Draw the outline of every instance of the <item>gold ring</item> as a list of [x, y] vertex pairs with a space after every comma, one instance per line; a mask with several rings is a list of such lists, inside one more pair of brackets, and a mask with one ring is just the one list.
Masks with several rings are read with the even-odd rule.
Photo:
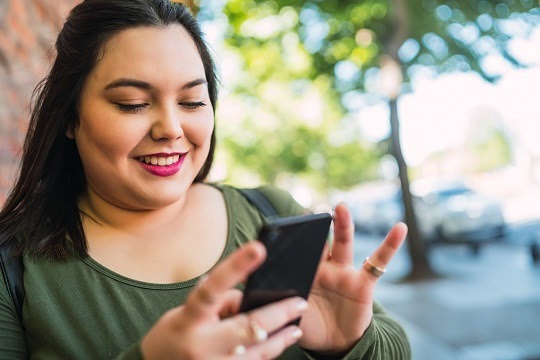
[[246, 347], [243, 345], [238, 345], [234, 347], [232, 353], [234, 356], [238, 356], [242, 355], [246, 353]]
[[268, 333], [256, 322], [252, 320], [252, 321], [249, 322], [249, 326], [252, 333], [256, 341], [260, 343], [261, 342], [265, 341], [268, 337]]
[[386, 271], [386, 268], [382, 268], [377, 266], [370, 261], [368, 256], [366, 257], [363, 263], [363, 268], [370, 272], [372, 274], [377, 277], [381, 277]]

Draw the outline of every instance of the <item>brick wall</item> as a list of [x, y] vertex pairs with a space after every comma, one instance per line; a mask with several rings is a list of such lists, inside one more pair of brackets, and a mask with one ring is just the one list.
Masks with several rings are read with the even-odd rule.
[[46, 73], [54, 56], [54, 43], [56, 35], [69, 11], [79, 1], [71, 0], [0, 0], [0, 204], [3, 203], [16, 174], [18, 160], [22, 143], [28, 120], [30, 100], [33, 89]]

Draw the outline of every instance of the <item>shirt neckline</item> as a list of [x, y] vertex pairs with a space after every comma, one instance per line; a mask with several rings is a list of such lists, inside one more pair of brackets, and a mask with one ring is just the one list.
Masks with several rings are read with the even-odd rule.
[[[138, 287], [150, 289], [160, 289], [164, 290], [175, 289], [179, 289], [194, 286], [205, 273], [191, 279], [173, 283], [154, 283], [137, 280], [120, 274], [108, 268], [95, 260], [91, 256], [87, 256], [81, 259], [87, 265], [93, 269], [106, 276], [122, 283]], [[232, 216], [231, 201], [231, 195], [227, 187], [209, 183], [205, 183], [206, 185], [211, 186], [220, 191], [223, 197], [225, 204], [227, 220], [227, 234], [226, 243], [223, 252], [214, 266], [207, 271], [210, 271], [234, 250], [234, 243], [232, 234], [235, 226], [232, 222], [235, 217]]]

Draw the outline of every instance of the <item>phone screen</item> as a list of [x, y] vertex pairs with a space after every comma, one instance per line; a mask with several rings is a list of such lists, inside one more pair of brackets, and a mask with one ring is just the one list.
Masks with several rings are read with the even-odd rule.
[[320, 213], [283, 218], [272, 221], [263, 227], [259, 235], [259, 240], [267, 247], [267, 259], [256, 271], [249, 276], [245, 289], [240, 311], [244, 312], [288, 297], [301, 296], [307, 300], [328, 234], [332, 218], [329, 213]]

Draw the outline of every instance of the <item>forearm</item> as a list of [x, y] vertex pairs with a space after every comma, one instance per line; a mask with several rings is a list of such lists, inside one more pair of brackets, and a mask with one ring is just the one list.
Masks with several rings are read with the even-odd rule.
[[411, 350], [409, 341], [407, 335], [399, 323], [388, 315], [381, 306], [375, 303], [373, 307], [373, 318], [371, 323], [363, 335], [349, 352], [343, 356], [335, 357], [322, 356], [313, 352], [307, 352], [307, 356], [313, 360], [334, 360], [338, 359], [347, 360], [385, 360], [389, 359], [396, 360], [411, 360]]
[[393, 319], [385, 313], [374, 314], [372, 325], [374, 327], [373, 342], [362, 359], [379, 360], [387, 359], [400, 360], [407, 360], [411, 359], [411, 350], [408, 338], [402, 327]]

